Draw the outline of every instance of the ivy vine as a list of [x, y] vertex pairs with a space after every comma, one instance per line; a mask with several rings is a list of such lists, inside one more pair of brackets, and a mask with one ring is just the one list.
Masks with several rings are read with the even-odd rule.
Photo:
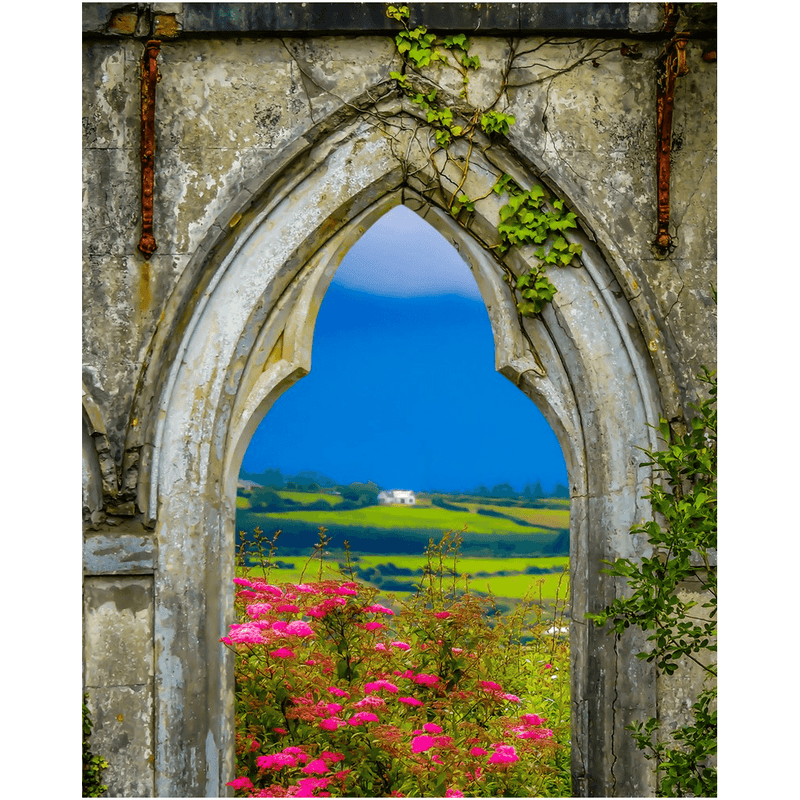
[[[600, 612], [585, 615], [599, 627], [608, 625], [608, 632], [620, 636], [630, 625], [648, 633], [649, 648], [636, 657], [655, 663], [660, 672], [670, 676], [691, 661], [709, 681], [692, 706], [689, 722], [668, 733], [661, 733], [661, 722], [655, 717], [626, 726], [640, 750], [657, 764], [659, 797], [714, 797], [717, 793], [717, 771], [714, 763], [717, 751], [716, 679], [717, 675], [717, 572], [712, 556], [717, 548], [717, 375], [706, 370], [699, 378], [708, 386], [708, 397], [695, 407], [697, 413], [688, 432], [677, 436], [664, 418], [659, 422], [664, 449], [646, 452], [647, 459], [642, 466], [652, 466], [664, 483], [655, 483], [646, 498], [651, 501], [656, 518], [632, 529], [630, 533], [645, 535], [654, 555], [636, 560], [624, 558], [608, 563], [607, 574], [626, 580], [629, 590]], [[681, 593], [681, 586], [693, 586], [692, 594]]]
[[[452, 192], [446, 191], [440, 175], [440, 187], [447, 201], [447, 210], [462, 224], [462, 212], [472, 213], [479, 198], [471, 198], [462, 191], [474, 145], [475, 134], [480, 131], [492, 140], [508, 136], [516, 117], [495, 108], [504, 90], [506, 80], [493, 104], [485, 108], [452, 107], [444, 102], [438, 89], [427, 85], [420, 89], [421, 69], [435, 65], [449, 64], [461, 73], [462, 86], [459, 99], [465, 100], [470, 73], [481, 68], [479, 55], [470, 55], [471, 42], [465, 33], [440, 37], [422, 25], [412, 28], [408, 24], [410, 13], [408, 6], [388, 5], [387, 16], [400, 22], [403, 28], [395, 37], [396, 48], [403, 61], [403, 71], [390, 73], [398, 88], [410, 101], [421, 109], [432, 128], [436, 147], [446, 151], [458, 138], [468, 142], [467, 158], [462, 170], [462, 179]], [[539, 245], [533, 254], [539, 263], [518, 278], [506, 270], [511, 287], [520, 293], [516, 308], [521, 316], [531, 317], [540, 313], [555, 296], [556, 288], [546, 275], [547, 266], [571, 266], [582, 253], [582, 245], [568, 242], [564, 234], [567, 230], [577, 228], [576, 214], [567, 209], [562, 198], [553, 198], [544, 186], [536, 184], [526, 191], [509, 174], [503, 174], [490, 190], [508, 200], [499, 210], [500, 221], [497, 228], [500, 241], [493, 248], [500, 256], [516, 246]]]

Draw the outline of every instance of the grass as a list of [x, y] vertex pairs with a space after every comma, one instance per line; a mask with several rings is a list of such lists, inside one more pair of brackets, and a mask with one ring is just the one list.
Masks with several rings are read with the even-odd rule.
[[[530, 566], [535, 566], [545, 569], [559, 569], [568, 566], [569, 559], [565, 556], [542, 557], [536, 558], [478, 558], [459, 556], [457, 564], [457, 569], [460, 574], [467, 573], [474, 576], [479, 572], [497, 573], [501, 570], [516, 571], [523, 571]], [[399, 568], [422, 569], [427, 562], [426, 555], [392, 555], [388, 556], [372, 555], [363, 555], [358, 558], [358, 566], [364, 568], [389, 563]]]
[[[464, 585], [464, 575], [469, 575], [469, 586], [472, 591], [491, 594], [499, 600], [520, 600], [527, 596], [549, 602], [565, 597], [569, 585], [567, 557], [521, 558], [479, 558], [459, 557], [457, 565], [459, 587]], [[304, 581], [320, 579], [320, 562], [297, 557], [280, 559], [286, 563], [295, 564], [294, 568], [273, 568], [268, 575], [272, 583], [298, 583]], [[391, 563], [396, 567], [420, 571], [427, 562], [426, 556], [372, 556], [360, 556], [354, 567], [365, 569]], [[395, 584], [407, 584], [407, 592], [413, 592], [422, 575], [400, 576], [392, 575], [393, 587], [392, 593], [404, 594]], [[325, 561], [322, 570], [322, 579], [349, 578], [349, 574], [342, 576], [334, 561]], [[536, 566], [543, 569], [558, 569], [559, 572], [543, 574], [498, 575], [499, 571], [514, 571], [523, 572], [527, 566]], [[489, 573], [478, 578], [477, 573]]]
[[535, 509], [522, 507], [500, 506], [489, 503], [465, 503], [464, 505], [476, 514], [478, 508], [486, 508], [526, 522], [545, 527], [558, 528], [569, 528], [569, 508], [568, 504], [564, 509]]
[[305, 504], [309, 504], [320, 500], [324, 500], [334, 506], [338, 505], [343, 499], [341, 495], [337, 495], [318, 492], [319, 493], [282, 490], [275, 492], [282, 498]]
[[551, 531], [519, 525], [512, 520], [444, 509], [437, 507], [419, 507], [415, 508], [391, 506], [370, 506], [332, 514], [328, 511], [294, 511], [264, 514], [270, 525], [279, 526], [282, 519], [302, 521], [312, 525], [327, 525], [340, 524], [394, 530], [398, 529], [421, 528], [440, 530], [461, 530], [466, 525], [469, 532], [478, 534], [507, 533], [520, 534], [528, 536]]

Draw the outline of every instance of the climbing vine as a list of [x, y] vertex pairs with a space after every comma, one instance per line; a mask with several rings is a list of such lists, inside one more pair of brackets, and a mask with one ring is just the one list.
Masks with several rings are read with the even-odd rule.
[[[641, 560], [619, 559], [609, 565], [608, 574], [626, 580], [629, 591], [599, 613], [586, 615], [598, 626], [609, 624], [609, 632], [618, 635], [632, 625], [646, 632], [651, 646], [637, 657], [654, 663], [663, 674], [672, 675], [690, 660], [701, 670], [709, 682], [691, 708], [691, 721], [663, 737], [657, 717], [627, 726], [637, 745], [648, 759], [655, 759], [658, 769], [658, 793], [662, 797], [689, 796], [714, 797], [717, 792], [717, 772], [712, 763], [717, 751], [716, 675], [717, 593], [716, 567], [711, 558], [717, 547], [717, 526], [716, 377], [707, 371], [700, 377], [708, 386], [708, 398], [699, 404], [689, 432], [675, 436], [665, 419], [659, 427], [665, 447], [658, 451], [646, 451], [647, 462], [665, 481], [654, 486], [648, 496], [657, 518], [632, 529], [631, 533], [645, 535], [654, 552]], [[681, 590], [690, 586], [691, 593]]]
[[[423, 26], [409, 27], [410, 10], [407, 6], [388, 5], [387, 16], [400, 22], [403, 28], [395, 37], [396, 48], [403, 60], [403, 71], [389, 73], [402, 93], [422, 110], [433, 131], [435, 147], [428, 156], [439, 178], [439, 186], [446, 199], [448, 211], [463, 225], [462, 217], [474, 212], [476, 202], [484, 197], [470, 198], [463, 190], [477, 131], [481, 132], [492, 141], [508, 135], [516, 120], [513, 115], [495, 108], [503, 94], [514, 55], [513, 50], [496, 99], [486, 108], [473, 108], [445, 103], [438, 88], [425, 85], [421, 90], [419, 70], [434, 65], [448, 64], [460, 71], [462, 84], [459, 100], [465, 100], [471, 72], [481, 68], [480, 56], [470, 54], [471, 42], [464, 33], [440, 38]], [[544, 186], [537, 184], [526, 190], [505, 172], [494, 184], [491, 191], [507, 200], [499, 211], [498, 233], [500, 241], [493, 248], [501, 256], [513, 247], [539, 245], [533, 254], [539, 263], [518, 278], [506, 270], [510, 284], [520, 293], [516, 308], [522, 317], [538, 315], [555, 296], [557, 290], [546, 274], [546, 267], [571, 265], [582, 253], [582, 245], [568, 241], [564, 234], [567, 230], [577, 228], [576, 214], [567, 209], [562, 199], [552, 197]], [[462, 179], [452, 191], [445, 191], [441, 168], [436, 166], [432, 155], [438, 150], [446, 151], [459, 138], [468, 144], [466, 160], [461, 168]]]

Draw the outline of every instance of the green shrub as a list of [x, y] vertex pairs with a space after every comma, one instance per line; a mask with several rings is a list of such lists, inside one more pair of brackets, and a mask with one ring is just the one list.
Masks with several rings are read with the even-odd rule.
[[[390, 599], [388, 607], [375, 602], [377, 590], [347, 579], [323, 580], [322, 560], [318, 579], [278, 585], [269, 583], [269, 560], [261, 579], [252, 573], [236, 578], [238, 621], [221, 641], [236, 651], [236, 778], [229, 783], [239, 796], [444, 797], [560, 797], [571, 794], [568, 641], [546, 633], [554, 620], [543, 621], [542, 609], [532, 602], [519, 604], [512, 614], [502, 614], [491, 600], [470, 592], [463, 579], [457, 578], [458, 538], [447, 533], [440, 544], [429, 543], [427, 564], [419, 591], [403, 602]], [[322, 555], [328, 542], [322, 529], [318, 551]]]
[[[611, 623], [609, 632], [619, 634], [632, 625], [650, 633], [652, 648], [637, 655], [670, 676], [689, 660], [701, 668], [708, 682], [693, 704], [690, 722], [663, 737], [656, 717], [627, 726], [640, 749], [657, 764], [658, 792], [661, 797], [717, 796], [717, 771], [713, 763], [717, 748], [716, 678], [717, 592], [716, 563], [712, 563], [717, 544], [717, 378], [706, 370], [701, 378], [708, 386], [708, 396], [696, 409], [698, 413], [687, 433], [678, 436], [662, 418], [659, 430], [665, 447], [658, 451], [646, 451], [648, 462], [664, 484], [655, 483], [649, 495], [656, 518], [632, 529], [632, 534], [645, 534], [654, 554], [637, 561], [619, 558], [606, 573], [627, 579], [630, 595], [619, 598], [599, 614], [587, 615], [599, 626]], [[688, 580], [706, 600], [701, 606], [678, 591]]]
[[82, 797], [101, 797], [108, 787], [102, 783], [102, 772], [109, 766], [107, 761], [101, 756], [95, 755], [91, 752], [90, 738], [93, 725], [87, 705], [88, 695], [84, 695], [83, 706], [83, 768]]

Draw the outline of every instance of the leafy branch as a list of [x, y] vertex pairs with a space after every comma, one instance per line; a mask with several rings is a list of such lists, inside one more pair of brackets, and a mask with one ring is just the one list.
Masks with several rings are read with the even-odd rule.
[[[500, 92], [490, 107], [467, 112], [444, 103], [436, 87], [416, 88], [409, 73], [437, 63], [452, 63], [445, 52], [453, 52], [456, 67], [462, 72], [462, 98], [466, 96], [469, 71], [480, 68], [480, 58], [469, 55], [470, 43], [465, 34], [458, 34], [441, 39], [422, 26], [411, 29], [407, 21], [410, 15], [408, 7], [390, 5], [386, 15], [400, 22], [404, 28], [395, 37], [396, 49], [403, 59], [405, 71], [389, 73], [402, 93], [421, 109], [432, 128], [437, 149], [447, 151], [456, 139], [466, 139], [468, 146], [459, 179], [451, 192], [444, 187], [443, 168], [435, 163], [432, 152], [428, 155], [450, 212], [458, 221], [462, 211], [472, 213], [479, 198], [472, 198], [463, 191], [473, 150], [475, 133], [480, 131], [491, 139], [507, 137], [516, 120], [514, 116], [494, 108], [505, 90], [508, 74], [512, 67], [515, 50], [513, 45]], [[551, 201], [547, 190], [538, 184], [525, 191], [508, 175], [504, 173], [490, 190], [509, 199], [500, 209], [499, 242], [494, 248], [500, 256], [514, 246], [539, 245], [534, 255], [540, 263], [517, 279], [506, 270], [513, 288], [521, 295], [516, 307], [521, 316], [536, 316], [556, 295], [556, 289], [545, 273], [547, 266], [569, 266], [582, 252], [581, 244], [568, 242], [563, 233], [577, 227], [576, 214], [566, 209], [563, 200], [556, 198]]]
[[[645, 534], [654, 554], [639, 561], [618, 558], [605, 573], [626, 579], [630, 594], [618, 598], [600, 613], [586, 615], [598, 626], [610, 625], [609, 631], [619, 635], [631, 625], [650, 633], [651, 650], [636, 654], [669, 676], [677, 671], [685, 658], [697, 664], [713, 682], [716, 678], [717, 589], [716, 566], [711, 561], [717, 545], [717, 494], [716, 405], [717, 383], [715, 375], [706, 370], [699, 378], [708, 385], [708, 397], [694, 408], [698, 413], [685, 434], [675, 434], [665, 419], [660, 421], [660, 434], [665, 446], [661, 451], [645, 451], [648, 459], [641, 466], [652, 466], [664, 482], [653, 486], [646, 499], [650, 499], [656, 518], [632, 529], [631, 534]], [[716, 796], [716, 769], [709, 765], [709, 758], [716, 754], [716, 685], [701, 692], [692, 708], [693, 723], [678, 728], [671, 734], [672, 744], [656, 739], [660, 723], [654, 718], [628, 726], [639, 748], [659, 764], [661, 796]], [[691, 585], [693, 594], [705, 599], [700, 605], [680, 590]], [[702, 615], [689, 612], [703, 608]]]

